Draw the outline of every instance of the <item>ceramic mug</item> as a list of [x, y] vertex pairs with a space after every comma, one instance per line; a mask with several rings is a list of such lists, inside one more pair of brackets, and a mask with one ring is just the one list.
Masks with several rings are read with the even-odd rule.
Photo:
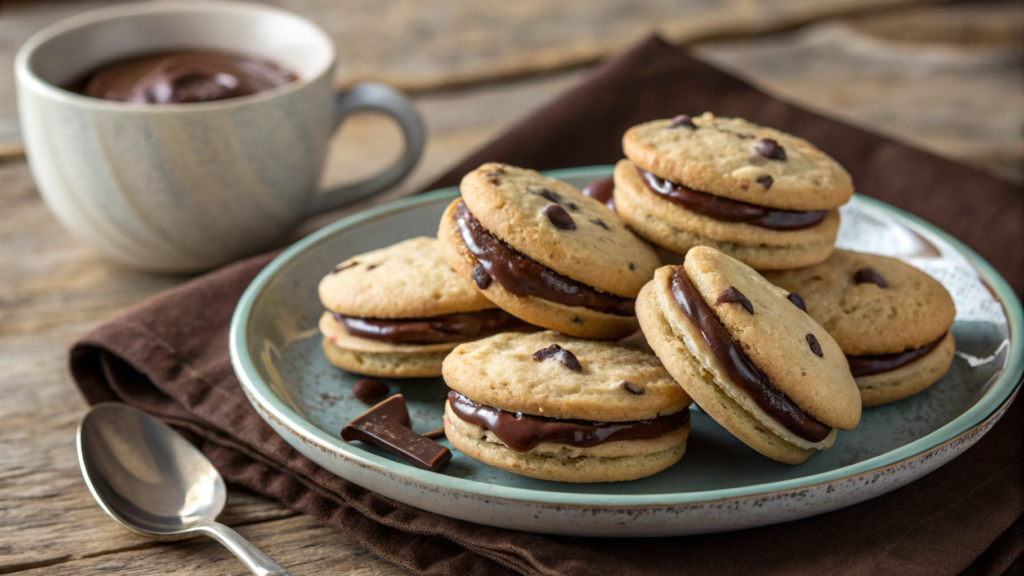
[[[339, 95], [334, 92], [331, 80], [337, 54], [330, 38], [320, 27], [291, 13], [260, 5], [229, 2], [176, 1], [124, 5], [90, 12], [63, 21], [34, 35], [18, 52], [15, 65], [20, 116], [30, 169], [48, 207], [71, 232], [122, 264], [151, 271], [194, 273], [270, 248], [307, 216], [359, 200], [393, 185], [410, 172], [422, 153], [425, 137], [424, 123], [408, 99], [384, 85], [365, 82]], [[100, 66], [128, 56], [184, 49], [199, 49], [232, 53], [271, 61], [297, 74], [299, 80], [253, 95], [210, 102], [160, 105], [132, 104], [92, 98], [61, 88]], [[318, 190], [329, 139], [347, 115], [358, 110], [379, 111], [396, 119], [404, 134], [405, 150], [396, 163], [369, 180], [327, 191]]]

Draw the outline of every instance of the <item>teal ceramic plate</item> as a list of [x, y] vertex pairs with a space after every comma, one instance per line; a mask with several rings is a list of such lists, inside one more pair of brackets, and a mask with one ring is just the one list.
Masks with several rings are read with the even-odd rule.
[[[346, 422], [367, 409], [350, 391], [358, 376], [330, 366], [322, 354], [316, 326], [322, 310], [315, 290], [321, 277], [337, 263], [354, 255], [418, 235], [434, 235], [444, 207], [459, 193], [453, 188], [405, 199], [340, 220], [295, 244], [270, 263], [245, 291], [232, 320], [230, 343], [235, 372], [256, 410], [291, 445], [329, 471], [399, 501], [440, 514], [489, 525], [536, 532], [586, 536], [663, 536], [739, 529], [800, 518], [847, 506], [895, 489], [939, 467], [973, 444], [998, 420], [1018, 386], [1024, 366], [1021, 305], [1007, 284], [987, 263], [956, 240], [924, 222], [877, 201], [857, 195], [843, 210], [838, 246], [899, 257], [933, 275], [952, 292], [958, 311], [953, 330], [958, 348], [952, 368], [942, 380], [923, 393], [893, 404], [865, 410], [859, 427], [839, 435], [834, 447], [795, 467], [777, 463], [747, 448], [705, 415], [695, 410], [686, 455], [674, 467], [645, 479], [622, 483], [579, 485], [528, 479], [490, 468], [457, 452], [442, 474], [419, 470], [365, 444], [341, 442], [339, 431]], [[422, 432], [439, 427], [447, 388], [441, 379], [386, 381], [392, 391], [407, 396], [414, 429]], [[581, 187], [612, 172], [608, 166], [556, 171], [549, 174]]]

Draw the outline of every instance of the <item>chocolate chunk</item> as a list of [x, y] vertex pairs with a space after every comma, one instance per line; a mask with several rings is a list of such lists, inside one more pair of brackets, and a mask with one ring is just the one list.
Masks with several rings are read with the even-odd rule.
[[726, 303], [739, 303], [751, 314], [755, 314], [751, 303], [739, 290], [731, 286], [718, 297], [715, 303], [716, 306]]
[[347, 442], [358, 440], [382, 449], [421, 469], [437, 472], [441, 470], [451, 458], [452, 454], [448, 449], [429, 439], [412, 431], [407, 406], [403, 395], [397, 394], [371, 408], [344, 426], [341, 431], [341, 438]]
[[690, 116], [685, 114], [681, 114], [673, 118], [667, 128], [671, 129], [683, 127], [693, 130], [697, 129], [697, 127], [693, 122]]
[[555, 227], [564, 230], [576, 230], [576, 224], [570, 215], [559, 204], [548, 204], [542, 211], [548, 218]]
[[582, 372], [582, 367], [575, 355], [571, 352], [563, 348], [557, 344], [552, 344], [551, 346], [537, 351], [532, 356], [535, 361], [541, 361], [552, 358], [557, 360], [571, 370], [578, 372]]
[[567, 205], [568, 209], [572, 211], [578, 211], [578, 207], [576, 203], [572, 202], [568, 202]]
[[492, 279], [482, 264], [478, 263], [474, 267], [472, 273], [472, 277], [477, 286], [481, 290], [485, 290], [491, 285]]
[[791, 293], [787, 295], [787, 299], [800, 309], [806, 312], [807, 310], [804, 301], [801, 296], [795, 293]]
[[619, 383], [619, 387], [631, 394], [636, 395], [641, 395], [645, 393], [645, 390], [640, 386], [626, 380], [624, 380]]
[[757, 153], [771, 160], [786, 161], [786, 154], [784, 148], [778, 144], [775, 140], [765, 138], [759, 140], [754, 144], [754, 148]]
[[358, 265], [358, 261], [353, 261], [346, 264], [340, 264], [331, 270], [330, 274], [335, 274], [352, 267]]
[[353, 393], [356, 398], [362, 401], [367, 402], [381, 398], [388, 395], [389, 389], [385, 384], [373, 379], [360, 379], [353, 385]]
[[816, 337], [812, 334], [806, 334], [806, 340], [812, 352], [819, 357], [823, 357], [823, 353], [820, 345]]
[[442, 426], [434, 430], [424, 433], [423, 436], [430, 439], [435, 440], [446, 437], [444, 426]]
[[610, 230], [610, 229], [604, 221], [598, 218], [599, 219], [591, 219], [589, 220], [590, 222], [595, 224], [606, 230]]
[[866, 267], [856, 271], [854, 278], [856, 284], [871, 283], [875, 284], [881, 288], [887, 288], [887, 283], [883, 276], [876, 270], [871, 267]]
[[766, 191], [770, 189], [773, 183], [773, 177], [765, 175], [767, 176], [762, 176], [756, 179], [756, 182], [762, 186]]
[[529, 193], [535, 195], [540, 196], [548, 200], [557, 204], [561, 202], [561, 196], [557, 193], [548, 189], [544, 188], [539, 190], [528, 189]]

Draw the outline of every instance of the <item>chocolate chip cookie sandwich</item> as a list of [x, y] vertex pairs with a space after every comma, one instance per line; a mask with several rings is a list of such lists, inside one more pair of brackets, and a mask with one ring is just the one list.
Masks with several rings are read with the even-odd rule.
[[835, 440], [837, 429], [850, 430], [858, 424], [861, 413], [861, 399], [842, 350], [829, 333], [786, 297], [790, 294], [766, 281], [750, 267], [721, 252], [707, 247], [696, 247], [687, 254], [684, 265], [661, 267], [637, 299], [637, 312], [644, 335], [664, 366], [703, 410], [736, 437], [765, 456], [788, 464], [799, 464], [817, 450], [829, 449]]
[[660, 263], [653, 247], [631, 233], [625, 223], [601, 202], [585, 196], [571, 185], [530, 170], [489, 162], [466, 175], [460, 185], [462, 197], [452, 202], [443, 215], [437, 235], [450, 266], [463, 277], [474, 282], [484, 296], [504, 310], [532, 324], [586, 339], [616, 339], [637, 331], [633, 300]]
[[683, 254], [695, 246], [711, 246], [759, 270], [789, 269], [822, 262], [833, 248], [840, 220], [837, 208], [849, 201], [853, 192], [851, 177], [836, 161], [803, 139], [736, 118], [726, 118], [707, 113], [694, 118], [682, 115], [670, 120], [658, 120], [632, 127], [624, 134], [623, 147], [627, 158], [617, 163], [614, 173], [614, 202], [618, 213], [640, 236], [672, 252]]
[[927, 274], [897, 259], [837, 249], [822, 263], [802, 269], [765, 274], [768, 280], [801, 298], [809, 315], [825, 328], [839, 344], [845, 354], [865, 407], [896, 401], [920, 392], [938, 381], [948, 370], [954, 357], [955, 343], [950, 331], [956, 312], [952, 298], [942, 285]]
[[452, 271], [447, 265], [435, 238], [419, 237], [348, 259], [331, 270], [319, 283], [319, 296], [327, 311], [321, 316], [319, 327], [324, 337], [323, 348], [330, 362], [345, 370], [380, 377], [435, 377], [440, 375], [442, 359], [458, 344], [508, 330], [535, 329], [519, 319], [497, 308], [479, 293], [473, 284]]
[[611, 343], [576, 339], [551, 331], [526, 334], [506, 333], [458, 346], [443, 362], [444, 379], [451, 388], [444, 417], [446, 435], [452, 446], [473, 459], [509, 472], [540, 479], [577, 483], [622, 481], [645, 477], [671, 466], [683, 456], [689, 431], [689, 398], [653, 355]]

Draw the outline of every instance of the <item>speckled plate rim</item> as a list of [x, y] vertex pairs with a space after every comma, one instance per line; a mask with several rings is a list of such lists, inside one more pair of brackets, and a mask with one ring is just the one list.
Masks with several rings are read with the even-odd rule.
[[[233, 368], [245, 392], [270, 416], [304, 439], [328, 447], [338, 455], [358, 465], [405, 477], [413, 481], [450, 490], [515, 501], [599, 508], [669, 506], [700, 504], [801, 489], [876, 472], [925, 455], [998, 418], [1010, 403], [1024, 379], [1024, 342], [1021, 331], [1024, 326], [1024, 312], [1013, 290], [991, 265], [954, 237], [919, 218], [880, 201], [856, 194], [857, 201], [888, 214], [915, 232], [937, 236], [957, 250], [975, 270], [1002, 306], [1008, 322], [1009, 342], [1006, 368], [974, 405], [952, 421], [920, 439], [858, 463], [809, 476], [774, 482], [714, 490], [646, 495], [578, 494], [501, 486], [428, 472], [370, 453], [326, 433], [298, 414], [275, 394], [270, 384], [261, 377], [248, 351], [248, 332], [253, 311], [267, 285], [281, 272], [282, 268], [327, 239], [351, 227], [437, 201], [459, 196], [458, 187], [450, 187], [381, 205], [339, 220], [293, 244], [274, 259], [258, 274], [242, 295], [231, 320], [229, 346]], [[613, 166], [591, 166], [543, 172], [549, 176], [562, 179], [590, 174], [594, 179], [612, 174]]]

